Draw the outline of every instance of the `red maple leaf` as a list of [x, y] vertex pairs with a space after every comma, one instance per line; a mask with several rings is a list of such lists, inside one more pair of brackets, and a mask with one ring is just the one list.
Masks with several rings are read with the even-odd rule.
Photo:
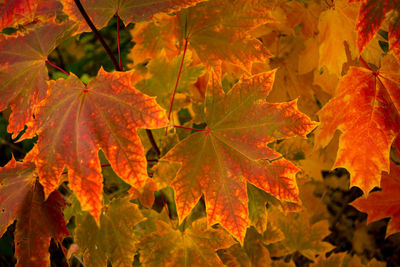
[[400, 2], [393, 0], [362, 0], [362, 1], [358, 17], [358, 20], [356, 28], [358, 32], [357, 41], [360, 54], [363, 49], [373, 38], [378, 31], [382, 23], [391, 11], [393, 11], [391, 14], [389, 30], [389, 41], [390, 47], [395, 53], [400, 60], [400, 13], [399, 15], [400, 7]]
[[72, 73], [66, 80], [50, 81], [49, 94], [39, 107], [35, 123], [30, 132], [37, 130], [39, 137], [37, 145], [38, 155], [35, 159], [41, 182], [47, 195], [58, 187], [64, 166], [68, 168], [69, 182], [81, 203], [82, 209], [88, 210], [98, 221], [102, 205], [102, 180], [100, 162], [98, 158], [98, 150], [102, 149], [115, 172], [125, 181], [131, 185], [140, 188], [145, 182], [147, 178], [147, 165], [145, 153], [136, 131], [137, 128], [159, 128], [167, 125], [167, 120], [163, 109], [158, 106], [154, 98], [144, 95], [133, 87], [139, 77], [133, 72], [122, 72], [108, 73], [101, 69], [97, 77], [86, 86]]
[[51, 238], [58, 242], [62, 242], [63, 238], [69, 235], [64, 219], [62, 211], [65, 205], [65, 201], [58, 191], [54, 191], [45, 201], [43, 187], [37, 180], [37, 174], [34, 163], [29, 160], [25, 159], [25, 162], [16, 162], [13, 158], [6, 166], [0, 169], [0, 236], [4, 233], [8, 225], [16, 219], [17, 223], [15, 233], [15, 240], [16, 246], [15, 255], [17, 259], [17, 266], [46, 266], [50, 264], [50, 255], [48, 251]]
[[47, 87], [46, 81], [48, 80], [47, 70], [45, 64], [47, 57], [57, 45], [72, 33], [76, 28], [70, 23], [66, 23], [59, 25], [50, 23], [43, 26], [39, 27], [25, 35], [11, 36], [0, 36], [0, 82], [2, 85], [0, 88], [0, 111], [6, 109], [9, 105], [12, 110], [7, 130], [16, 136], [32, 118], [36, 105], [45, 98]]
[[390, 166], [390, 173], [384, 172], [382, 176], [381, 185], [382, 191], [374, 192], [370, 194], [367, 198], [360, 198], [351, 203], [352, 205], [361, 211], [368, 213], [367, 223], [373, 222], [387, 217], [391, 217], [387, 229], [386, 236], [399, 232], [400, 232], [400, 167], [392, 162]]

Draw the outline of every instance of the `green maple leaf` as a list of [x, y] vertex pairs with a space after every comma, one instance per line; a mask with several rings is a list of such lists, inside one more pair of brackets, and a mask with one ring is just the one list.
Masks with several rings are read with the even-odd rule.
[[[271, 71], [246, 78], [242, 78], [227, 94], [223, 93], [219, 76], [213, 72], [208, 85], [205, 108], [207, 128], [200, 132], [191, 135], [178, 144], [164, 156], [164, 160], [183, 163], [171, 185], [174, 189], [179, 218], [182, 219], [186, 217], [200, 198], [204, 194], [209, 224], [220, 223], [237, 238], [242, 241], [249, 222], [248, 215], [246, 181], [251, 183], [283, 200], [298, 201], [298, 191], [294, 177], [298, 169], [286, 159], [278, 159], [281, 155], [269, 148], [267, 144], [277, 139], [286, 138], [296, 135], [304, 136], [317, 125], [310, 121], [308, 117], [297, 110], [295, 101], [284, 103], [274, 104], [268, 103], [264, 100], [272, 88], [275, 71]], [[262, 159], [275, 160], [270, 162]]]
[[136, 252], [134, 226], [144, 219], [137, 205], [130, 203], [128, 199], [121, 198], [113, 201], [108, 205], [104, 207], [100, 217], [100, 226], [98, 227], [95, 220], [89, 213], [85, 213], [77, 217], [76, 240], [81, 250], [84, 251], [84, 262], [86, 266], [106, 266], [108, 260], [115, 266], [131, 266]]
[[310, 223], [310, 214], [304, 211], [300, 212], [291, 212], [286, 214], [275, 211], [269, 214], [270, 218], [283, 233], [286, 238], [279, 242], [278, 245], [283, 245], [287, 255], [297, 251], [313, 261], [316, 255], [328, 252], [329, 250], [334, 249], [332, 245], [321, 240], [330, 233], [329, 228], [329, 223], [326, 219], [315, 223]]
[[[169, 61], [163, 52], [159, 56], [151, 60], [147, 67], [152, 77], [148, 79], [138, 82], [136, 86], [139, 91], [151, 96], [156, 96], [157, 103], [163, 108], [168, 109], [170, 105], [170, 98], [173, 92], [178, 74], [180, 65], [182, 60], [182, 54]], [[187, 51], [185, 57], [182, 67], [182, 71], [180, 77], [176, 92], [179, 93], [188, 93], [188, 86], [196, 82], [198, 77], [204, 74], [205, 68], [200, 65], [190, 65], [192, 61], [192, 56], [190, 51]]]
[[141, 257], [141, 261], [144, 266], [186, 266], [190, 265], [197, 266], [223, 266], [215, 251], [222, 248], [228, 247], [234, 243], [234, 242], [227, 232], [220, 228], [216, 229], [208, 227], [205, 218], [194, 221], [186, 228], [182, 231], [173, 228], [173, 226], [160, 216], [154, 212], [150, 214], [147, 224], [152, 224], [152, 227], [145, 227], [147, 233], [142, 236], [137, 246], [140, 250]]

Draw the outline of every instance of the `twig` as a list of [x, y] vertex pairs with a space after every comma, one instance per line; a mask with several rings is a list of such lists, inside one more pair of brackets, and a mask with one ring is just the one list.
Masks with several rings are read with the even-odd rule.
[[158, 147], [152, 134], [151, 130], [147, 129], [146, 128], [146, 133], [151, 144], [157, 156], [160, 157], [161, 153]]
[[74, 1], [80, 12], [84, 18], [88, 25], [101, 43], [112, 62], [114, 66], [117, 71], [122, 71], [116, 59], [108, 45], [107, 45], [102, 37], [98, 31], [88, 15], [84, 9], [80, 1], [81, 0], [74, 0]]

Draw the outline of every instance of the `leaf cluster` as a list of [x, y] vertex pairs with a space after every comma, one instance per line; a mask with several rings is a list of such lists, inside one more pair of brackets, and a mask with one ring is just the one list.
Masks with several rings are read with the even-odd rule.
[[[19, 153], [0, 168], [0, 234], [6, 236], [10, 233], [9, 226], [13, 224], [16, 266], [47, 266], [51, 264], [49, 246], [58, 246], [66, 264], [90, 266], [320, 266], [376, 266], [393, 260], [378, 252], [378, 246], [367, 230], [373, 223], [386, 218], [382, 238], [390, 241], [398, 237], [400, 230], [400, 0], [309, 0], [285, 1], [263, 0], [165, 0], [158, 1], [76, 0], [16, 0], [0, 3], [0, 96], [1, 126], [6, 137], [0, 137], [0, 145]], [[355, 208], [368, 214], [368, 220], [360, 219], [347, 241], [351, 248], [345, 248], [331, 238], [342, 224], [343, 214]], [[348, 194], [338, 208], [330, 192]]]

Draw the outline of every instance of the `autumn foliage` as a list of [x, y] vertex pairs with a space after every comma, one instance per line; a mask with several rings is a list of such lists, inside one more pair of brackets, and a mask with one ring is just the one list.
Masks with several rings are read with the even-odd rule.
[[[0, 110], [8, 116], [8, 131], [17, 142], [36, 137], [34, 146], [20, 162], [12, 158], [0, 171], [0, 236], [16, 221], [14, 236], [16, 266], [50, 266], [49, 246], [52, 241], [59, 244], [68, 239], [73, 241], [62, 249], [69, 263], [78, 261], [85, 266], [130, 266], [134, 263], [146, 266], [281, 266], [358, 266], [357, 249], [346, 255], [326, 240], [333, 223], [317, 187], [326, 182], [322, 174], [337, 168], [347, 169], [350, 183], [341, 180], [337, 186], [346, 190], [352, 187], [360, 188], [364, 195], [351, 203], [354, 207], [368, 214], [368, 224], [389, 217], [386, 238], [397, 234], [400, 227], [400, 0], [163, 0], [159, 1], [73, 0], [16, 0], [0, 2], [0, 26], [3, 31], [0, 37]], [[66, 71], [49, 59], [63, 44], [93, 31], [102, 44], [114, 66], [114, 72], [97, 65], [98, 75], [84, 79]], [[121, 60], [120, 34], [124, 25], [131, 25], [131, 48]], [[111, 20], [116, 20], [117, 40], [104, 40], [98, 30], [106, 27]], [[367, 257], [362, 259], [363, 264], [378, 266], [380, 262]], [[118, 50], [113, 52], [106, 43], [117, 43]]]

